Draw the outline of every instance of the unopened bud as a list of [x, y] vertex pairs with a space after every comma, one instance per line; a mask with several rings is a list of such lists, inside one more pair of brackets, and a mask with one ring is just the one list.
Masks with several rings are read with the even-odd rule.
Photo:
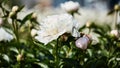
[[17, 60], [18, 62], [23, 60], [23, 55], [19, 54], [17, 56]]
[[120, 35], [119, 34], [118, 30], [112, 30], [110, 33], [112, 37], [119, 38]]
[[34, 19], [38, 18], [37, 17], [37, 14], [35, 13], [33, 13], [31, 18]]
[[89, 28], [92, 24], [93, 23], [89, 21], [86, 23], [86, 27]]
[[64, 33], [66, 34], [61, 35], [61, 37], [60, 37], [62, 41], [67, 41], [70, 34], [68, 33]]
[[77, 39], [75, 43], [77, 45], [75, 46], [83, 50], [87, 49], [87, 47], [90, 43], [91, 42], [91, 38], [87, 35], [83, 35], [85, 36], [78, 38], [80, 39]]
[[19, 11], [18, 10], [19, 7], [17, 6], [13, 6], [12, 11], [13, 12]]
[[33, 37], [37, 34], [37, 30], [36, 29], [32, 29], [31, 32], [31, 36]]
[[114, 6], [114, 10], [118, 11], [119, 9], [120, 11], [120, 6], [118, 4]]

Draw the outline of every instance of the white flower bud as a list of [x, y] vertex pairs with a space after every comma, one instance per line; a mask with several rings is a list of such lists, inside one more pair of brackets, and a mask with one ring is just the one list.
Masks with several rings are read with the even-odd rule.
[[86, 23], [86, 27], [89, 28], [92, 24], [93, 23], [89, 21]]
[[32, 16], [33, 19], [36, 19], [37, 18], [37, 14], [35, 13], [33, 13]]
[[75, 44], [77, 45], [75, 46], [83, 50], [87, 49], [88, 43], [89, 45], [91, 41], [90, 37], [89, 37], [86, 35], [84, 35], [84, 36], [76, 40]]
[[33, 37], [37, 34], [37, 30], [36, 29], [32, 29], [31, 32], [31, 36]]
[[17, 56], [17, 60], [18, 62], [22, 60], [23, 60], [23, 55], [19, 54]]
[[19, 7], [17, 6], [13, 6], [12, 11], [13, 12], [19, 11], [18, 10]]
[[114, 10], [118, 10], [116, 11], [120, 10], [120, 7], [117, 3], [114, 7]]
[[116, 38], [119, 38], [119, 34], [118, 30], [113, 30], [109, 33]]
[[68, 1], [70, 2], [66, 2], [63, 4], [61, 4], [61, 8], [64, 10], [68, 12], [73, 12], [78, 11], [79, 7], [80, 6], [78, 2]]

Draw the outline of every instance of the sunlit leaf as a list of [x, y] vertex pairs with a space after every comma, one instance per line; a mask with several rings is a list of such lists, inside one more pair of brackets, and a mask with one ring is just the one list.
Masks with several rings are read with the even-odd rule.
[[4, 57], [2, 58], [8, 62], [11, 60], [9, 59], [8, 55], [4, 54], [2, 56]]

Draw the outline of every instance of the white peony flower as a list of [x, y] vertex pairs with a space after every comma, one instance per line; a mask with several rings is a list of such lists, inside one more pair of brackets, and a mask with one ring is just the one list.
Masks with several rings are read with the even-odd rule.
[[110, 33], [111, 35], [117, 38], [119, 38], [119, 34], [118, 30], [112, 30]]
[[2, 28], [0, 26], [0, 41], [9, 41], [13, 39], [13, 36], [7, 32]]
[[61, 14], [57, 15], [47, 16], [47, 18], [43, 19], [43, 22], [41, 22], [40, 27], [42, 29], [38, 30], [37, 34], [39, 35], [34, 38], [41, 42], [45, 44], [46, 44], [56, 39], [61, 35], [65, 33], [72, 33], [73, 23], [75, 22], [72, 16], [68, 14]]
[[73, 12], [78, 10], [80, 6], [78, 2], [68, 1], [68, 2], [63, 3], [65, 4], [61, 4], [61, 8], [66, 11], [69, 12]]
[[77, 45], [75, 46], [83, 50], [87, 49], [88, 44], [92, 41], [91, 40], [90, 37], [89, 37], [85, 35], [82, 37], [81, 37], [77, 40], [76, 40], [75, 44]]

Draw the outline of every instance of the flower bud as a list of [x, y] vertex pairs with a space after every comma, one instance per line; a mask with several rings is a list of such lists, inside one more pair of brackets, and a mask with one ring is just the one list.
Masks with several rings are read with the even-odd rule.
[[31, 31], [31, 36], [33, 37], [37, 34], [37, 30], [33, 29]]
[[92, 24], [93, 23], [89, 21], [86, 23], [86, 27], [89, 28]]
[[23, 55], [19, 54], [17, 56], [17, 60], [18, 62], [22, 60], [23, 60]]
[[9, 15], [10, 18], [13, 18], [15, 16], [15, 12], [10, 12]]
[[79, 8], [79, 6], [80, 6], [78, 2], [68, 1], [70, 2], [66, 2], [63, 4], [61, 4], [61, 8], [67, 12], [72, 13], [73, 12], [77, 12]]
[[112, 30], [110, 33], [112, 37], [119, 38], [119, 34], [118, 30]]
[[65, 42], [66, 41], [69, 39], [67, 38], [71, 35], [68, 33], [64, 33], [64, 34], [60, 36], [61, 40]]
[[18, 10], [19, 7], [17, 6], [13, 6], [12, 11], [13, 12], [19, 11]]
[[75, 44], [77, 45], [75, 46], [83, 50], [87, 49], [88, 44], [90, 44], [91, 40], [91, 38], [86, 35], [84, 35], [84, 36], [76, 40]]
[[118, 4], [114, 6], [114, 10], [118, 11], [119, 9], [120, 11], [120, 6]]
[[31, 18], [34, 19], [38, 18], [37, 17], [37, 14], [35, 13], [33, 13]]

